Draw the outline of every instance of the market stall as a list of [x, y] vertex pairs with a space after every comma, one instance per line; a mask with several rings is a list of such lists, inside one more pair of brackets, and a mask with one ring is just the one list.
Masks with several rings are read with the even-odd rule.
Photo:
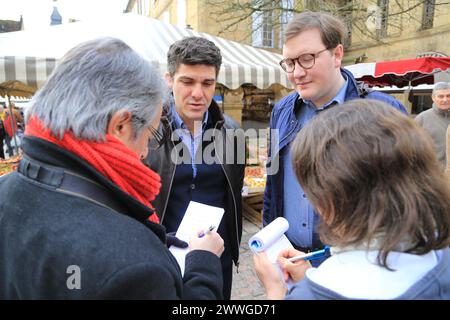
[[445, 71], [450, 70], [450, 57], [424, 57], [422, 58], [410, 59], [391, 61], [383, 61], [366, 63], [362, 63], [346, 66], [344, 67], [351, 71], [356, 79], [364, 81], [367, 85], [380, 87], [393, 86], [400, 88], [407, 86], [417, 86], [423, 84], [434, 84], [435, 81], [434, 76], [438, 73]]
[[243, 215], [249, 220], [256, 224], [260, 224], [262, 221], [263, 197], [265, 185], [265, 181], [266, 181], [263, 167], [257, 166], [248, 166], [245, 170], [244, 186], [243, 191]]
[[[247, 165], [245, 169], [244, 185], [243, 190], [243, 215], [249, 220], [258, 225], [262, 223], [263, 196], [266, 182], [266, 176], [265, 165], [267, 158], [267, 146], [263, 143], [252, 143], [250, 142], [248, 146], [247, 159]], [[261, 142], [261, 139], [257, 140]]]
[[0, 176], [4, 175], [13, 171], [16, 170], [21, 158], [21, 156], [19, 155], [17, 155], [13, 157], [5, 160], [0, 158]]
[[104, 36], [119, 38], [125, 42], [151, 63], [158, 67], [163, 75], [167, 70], [167, 52], [171, 44], [177, 40], [190, 36], [200, 36], [212, 41], [220, 48], [223, 58], [222, 64], [217, 81], [229, 90], [234, 90], [245, 84], [251, 84], [262, 89], [277, 84], [287, 88], [291, 87], [286, 75], [277, 63], [283, 58], [279, 54], [221, 38], [172, 25], [168, 23], [132, 13], [126, 13], [93, 20], [87, 20], [48, 27], [44, 29], [19, 31], [0, 34], [0, 83], [9, 80], [16, 80], [28, 86], [39, 89], [49, 76], [60, 58], [70, 49], [79, 43]]

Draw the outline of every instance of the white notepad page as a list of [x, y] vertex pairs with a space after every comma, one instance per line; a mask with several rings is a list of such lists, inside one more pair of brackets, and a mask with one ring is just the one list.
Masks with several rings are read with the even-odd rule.
[[[224, 213], [224, 209], [222, 208], [211, 206], [196, 202], [191, 201], [188, 206], [181, 223], [176, 233], [176, 237], [186, 242], [189, 242], [189, 238], [193, 235], [202, 230], [207, 230], [212, 225], [216, 227], [215, 230], [218, 228]], [[184, 275], [185, 263], [185, 257], [189, 251], [189, 247], [184, 249], [172, 246], [169, 249], [176, 259], [180, 266], [182, 275]]]

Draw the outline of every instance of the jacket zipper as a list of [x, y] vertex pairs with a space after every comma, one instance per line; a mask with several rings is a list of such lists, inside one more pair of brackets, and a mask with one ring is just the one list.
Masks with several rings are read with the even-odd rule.
[[[295, 120], [291, 120], [290, 123], [291, 121], [291, 125], [294, 125], [293, 129], [286, 135], [284, 136], [282, 140], [280, 140], [279, 145], [280, 146], [284, 140], [285, 140], [295, 131], [296, 127], [294, 124]], [[281, 150], [281, 148], [278, 149]]]
[[[169, 190], [168, 188], [169, 193], [167, 196], [163, 210], [163, 212], [161, 218], [161, 225], [164, 219], [167, 206], [170, 195], [170, 190], [171, 190], [175, 175], [177, 166], [175, 164], [172, 176], [170, 181]], [[172, 147], [171, 152], [175, 147], [175, 145], [172, 139], [169, 139], [172, 144]], [[176, 163], [178, 163], [178, 153], [176, 156]], [[172, 136], [172, 131], [171, 134]]]
[[[236, 241], [237, 246], [238, 250], [238, 256], [237, 260], [235, 264], [237, 269], [237, 273], [238, 273], [239, 265], [239, 248], [238, 229], [237, 212], [237, 208], [236, 201], [232, 186], [229, 178], [223, 164], [217, 155], [217, 152], [215, 152], [215, 155], [219, 162], [221, 166], [230, 188], [231, 193], [233, 200], [234, 209], [235, 221]], [[215, 150], [217, 150], [217, 146], [215, 138], [214, 140], [214, 144]], [[217, 123], [215, 126], [215, 130], [219, 130], [217, 128]]]

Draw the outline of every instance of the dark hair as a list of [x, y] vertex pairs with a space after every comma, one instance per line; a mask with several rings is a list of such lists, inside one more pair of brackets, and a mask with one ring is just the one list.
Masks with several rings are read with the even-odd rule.
[[167, 66], [169, 74], [173, 76], [177, 70], [180, 64], [192, 65], [196, 65], [198, 64], [214, 66], [216, 70], [216, 76], [218, 75], [222, 61], [222, 58], [220, 50], [213, 42], [201, 37], [188, 37], [174, 42], [170, 47], [167, 56]]
[[[429, 137], [426, 132], [411, 119], [383, 102], [367, 99], [358, 99], [347, 102], [321, 113], [300, 131], [293, 145], [293, 163], [296, 175], [308, 198], [318, 211], [321, 218], [319, 233], [323, 242], [337, 246], [365, 246], [368, 250], [370, 242], [377, 241], [379, 250], [378, 263], [388, 269], [387, 260], [388, 253], [395, 250], [417, 254], [424, 254], [432, 250], [444, 248], [450, 244], [450, 187], [445, 179]], [[407, 247], [399, 250], [398, 245], [407, 243]]]
[[338, 45], [343, 43], [347, 33], [346, 25], [339, 19], [327, 13], [321, 12], [313, 12], [307, 11], [296, 15], [294, 17], [287, 25], [285, 33], [285, 41], [296, 36], [300, 33], [307, 30], [316, 29], [320, 31], [322, 41], [327, 48], [330, 49], [334, 48]]

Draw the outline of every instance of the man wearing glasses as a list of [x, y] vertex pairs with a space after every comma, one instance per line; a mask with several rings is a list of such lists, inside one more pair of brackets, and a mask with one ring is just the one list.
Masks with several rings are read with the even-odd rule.
[[434, 147], [439, 160], [445, 169], [447, 159], [446, 154], [446, 133], [447, 129], [450, 125], [450, 82], [439, 82], [434, 85], [431, 98], [432, 98], [433, 104], [431, 108], [422, 112], [416, 116], [415, 121], [423, 127], [430, 135], [434, 143]]
[[[314, 117], [322, 111], [351, 99], [362, 98], [378, 99], [388, 103], [405, 114], [405, 107], [398, 101], [388, 95], [374, 91], [370, 92], [364, 89], [362, 85], [356, 82], [352, 74], [341, 67], [344, 51], [343, 42], [346, 31], [343, 22], [329, 14], [318, 12], [304, 12], [295, 16], [291, 22], [287, 25], [283, 50], [283, 59], [280, 64], [294, 87], [295, 91], [279, 101], [273, 109], [270, 124], [272, 135], [276, 129], [279, 141], [278, 149], [273, 148], [269, 151], [270, 165], [275, 161], [279, 161], [279, 170], [268, 175], [264, 197], [263, 218], [263, 224], [266, 225], [279, 216], [283, 216], [289, 221], [290, 227], [286, 234], [296, 249], [305, 252], [324, 248], [316, 232], [318, 217], [295, 177], [292, 165], [290, 145], [300, 130]], [[317, 265], [321, 263], [323, 259], [312, 264]]]
[[[234, 134], [238, 126], [232, 119], [223, 114], [213, 98], [222, 59], [219, 48], [212, 42], [200, 37], [189, 37], [173, 43], [168, 52], [168, 69], [166, 80], [173, 93], [170, 103], [164, 106], [162, 121], [158, 130], [171, 138], [148, 146], [153, 149], [162, 143], [161, 147], [150, 153], [145, 162], [148, 166], [159, 174], [162, 180], [161, 191], [153, 203], [162, 223], [169, 233], [177, 231], [190, 201], [194, 201], [217, 207], [224, 208], [225, 212], [217, 231], [224, 240], [225, 250], [221, 256], [223, 280], [223, 294], [225, 299], [230, 299], [232, 280], [232, 263], [238, 264], [240, 242], [242, 231], [242, 204], [241, 191], [243, 183], [245, 160], [239, 162], [237, 157], [245, 154], [245, 145], [240, 146], [235, 143], [237, 138]], [[222, 151], [233, 151], [234, 157], [222, 157]], [[228, 138], [229, 133], [233, 133], [232, 141]]]

